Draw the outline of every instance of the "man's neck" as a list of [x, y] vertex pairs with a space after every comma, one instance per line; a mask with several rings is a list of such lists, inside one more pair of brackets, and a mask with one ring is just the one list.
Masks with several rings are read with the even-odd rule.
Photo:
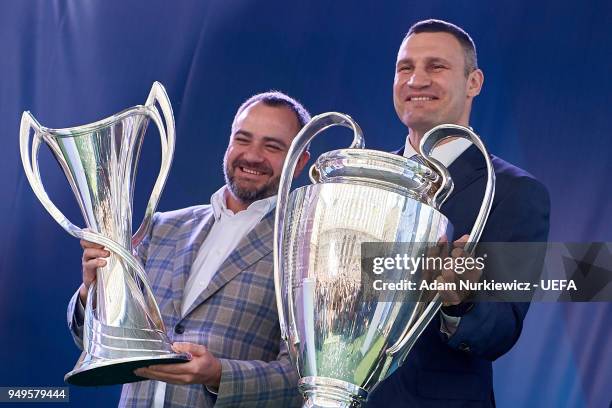
[[[417, 136], [416, 137], [413, 133], [409, 133], [408, 138], [410, 144], [416, 152], [420, 152], [419, 151], [418, 147], [423, 135]], [[457, 139], [454, 137], [450, 138], [445, 139], [437, 144], [436, 146], [440, 146], [445, 144], [451, 141]]]
[[419, 152], [418, 148], [421, 138], [422, 140], [423, 133], [420, 133], [413, 130], [409, 129], [408, 137], [408, 141], [415, 151]]
[[[423, 137], [430, 129], [423, 131], [409, 128], [408, 139], [410, 144], [417, 153], [418, 151], [418, 147]], [[443, 145], [456, 139], [456, 137], [451, 137], [444, 140], [437, 144], [437, 146]], [[468, 125], [461, 124], [460, 126], [468, 127]]]
[[249, 202], [245, 202], [239, 199], [232, 194], [227, 187], [224, 192], [224, 198], [226, 202], [226, 207], [235, 214], [241, 211], [246, 210], [251, 203]]

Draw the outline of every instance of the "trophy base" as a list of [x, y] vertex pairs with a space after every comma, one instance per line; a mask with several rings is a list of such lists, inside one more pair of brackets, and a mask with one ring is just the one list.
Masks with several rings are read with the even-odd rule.
[[157, 364], [164, 364], [183, 363], [189, 361], [187, 354], [179, 353], [174, 353], [164, 354], [157, 356], [145, 356], [115, 359], [110, 360], [93, 357], [85, 354], [84, 352], [76, 368], [65, 375], [64, 380], [68, 384], [80, 386], [98, 386], [122, 384], [147, 380], [146, 378], [140, 377], [132, 373], [135, 369]]
[[305, 398], [303, 408], [359, 408], [365, 406], [365, 402], [368, 394], [364, 389], [354, 384], [341, 380], [325, 377], [317, 377], [312, 376], [301, 378], [299, 382], [299, 388]]

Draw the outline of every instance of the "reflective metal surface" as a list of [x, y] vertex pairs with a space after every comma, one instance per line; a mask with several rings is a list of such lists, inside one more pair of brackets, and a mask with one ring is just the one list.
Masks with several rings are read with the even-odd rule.
[[[365, 242], [411, 242], [411, 256], [417, 257], [426, 252], [428, 243], [435, 243], [444, 235], [451, 236], [452, 228], [447, 218], [437, 210], [452, 191], [452, 181], [446, 169], [429, 155], [434, 146], [449, 135], [445, 124], [427, 133], [419, 149], [426, 165], [393, 154], [363, 149], [364, 143], [360, 128], [350, 117], [339, 113], [328, 113], [314, 117], [296, 137], [289, 151], [281, 177], [276, 212], [274, 254], [276, 295], [283, 338], [287, 341], [291, 357], [301, 377], [299, 387], [306, 399], [305, 407], [358, 407], [364, 403], [369, 392], [403, 362], [408, 352], [440, 307], [439, 295], [432, 292], [398, 291], [391, 295], [363, 290], [361, 270], [361, 244]], [[351, 148], [324, 153], [314, 164], [310, 173], [313, 184], [288, 193], [296, 163], [303, 150], [318, 133], [334, 124], [351, 128], [355, 134]], [[476, 242], [487, 218], [493, 193], [494, 179], [490, 174], [485, 202], [470, 238]], [[452, 129], [455, 135], [472, 139], [475, 135], [465, 132], [466, 128]], [[419, 270], [411, 278], [420, 282], [423, 273]]]
[[[174, 121], [171, 105], [162, 84], [155, 82], [144, 106], [136, 106], [93, 124], [63, 129], [51, 129], [41, 126], [29, 112], [23, 112], [20, 133], [21, 156], [27, 178], [35, 194], [49, 213], [67, 232], [76, 237], [104, 245], [111, 253], [106, 266], [98, 269], [97, 279], [90, 287], [85, 316], [83, 345], [84, 351], [73, 371], [64, 376], [68, 383], [79, 385], [101, 385], [123, 383], [142, 380], [131, 372], [136, 368], [160, 362], [187, 361], [187, 356], [172, 351], [159, 310], [142, 266], [132, 254], [132, 250], [146, 234], [170, 168], [175, 144]], [[160, 171], [145, 211], [144, 219], [136, 233], [132, 237], [132, 196], [140, 148], [149, 120], [155, 123], [160, 133], [162, 156]], [[43, 142], [48, 145], [62, 168], [75, 195], [86, 222], [87, 230], [78, 227], [68, 220], [50, 200], [42, 184], [38, 166], [38, 151]], [[30, 152], [30, 134], [34, 131]], [[164, 123], [156, 105], [161, 108]]]
[[313, 165], [317, 179], [312, 181], [319, 183], [346, 183], [362, 185], [370, 185], [409, 196], [417, 200], [433, 205], [432, 197], [438, 189], [442, 178], [428, 167], [415, 161], [407, 159], [398, 155], [381, 151], [365, 149], [342, 149], [328, 152], [321, 155]]

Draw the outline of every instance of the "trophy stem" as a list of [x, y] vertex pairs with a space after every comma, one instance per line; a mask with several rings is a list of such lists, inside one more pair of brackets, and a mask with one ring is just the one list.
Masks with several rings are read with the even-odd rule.
[[299, 388], [305, 398], [303, 408], [359, 408], [364, 406], [368, 393], [362, 388], [354, 384], [341, 380], [324, 377], [318, 377], [311, 376], [303, 377], [299, 382]]

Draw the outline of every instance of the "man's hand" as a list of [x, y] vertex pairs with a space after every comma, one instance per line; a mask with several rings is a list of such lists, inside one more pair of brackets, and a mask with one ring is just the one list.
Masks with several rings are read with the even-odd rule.
[[186, 363], [153, 365], [145, 368], [136, 369], [134, 373], [139, 376], [150, 379], [169, 383], [182, 385], [187, 384], [201, 384], [215, 388], [219, 387], [222, 369], [221, 362], [210, 353], [205, 346], [189, 343], [183, 343], [177, 342], [172, 345], [173, 350], [178, 353], [187, 353], [191, 355], [191, 360]]
[[82, 271], [83, 283], [79, 289], [79, 296], [83, 305], [85, 305], [87, 300], [89, 286], [96, 280], [97, 272], [97, 268], [106, 266], [107, 262], [106, 260], [102, 259], [110, 256], [110, 252], [101, 245], [90, 242], [85, 240], [81, 240], [80, 243], [83, 249], [82, 266]]
[[[455, 282], [457, 291], [445, 290], [440, 290], [439, 293], [444, 306], [456, 305], [461, 303], [468, 298], [471, 292], [467, 290], [460, 290], [459, 281], [479, 282], [482, 274], [482, 269], [475, 267], [473, 268], [466, 268], [463, 274], [456, 273], [453, 269], [447, 268], [443, 268], [435, 280], [439, 283]], [[464, 249], [468, 239], [469, 235], [464, 235], [453, 243], [453, 248], [450, 253], [451, 258], [468, 258], [472, 257]], [[444, 257], [448, 256], [448, 250], [443, 248], [440, 255]], [[444, 242], [444, 248], [448, 247]]]

